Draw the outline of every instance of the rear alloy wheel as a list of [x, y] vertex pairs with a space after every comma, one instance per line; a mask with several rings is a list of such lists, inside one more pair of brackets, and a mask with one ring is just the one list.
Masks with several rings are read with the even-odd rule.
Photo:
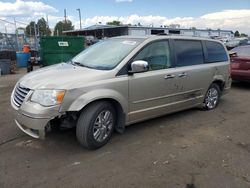
[[76, 131], [76, 135], [78, 140], [80, 144], [88, 148], [89, 149], [96, 149], [101, 147], [106, 144], [112, 135], [112, 134], [114, 130], [116, 119], [116, 115], [115, 110], [111, 104], [107, 102], [103, 101], [99, 101], [101, 102], [96, 102], [86, 107], [81, 113], [77, 123]]
[[217, 84], [213, 83], [208, 90], [206, 94], [206, 96], [204, 100], [204, 109], [207, 110], [211, 110], [217, 107], [217, 106], [219, 102], [221, 92], [219, 86]]

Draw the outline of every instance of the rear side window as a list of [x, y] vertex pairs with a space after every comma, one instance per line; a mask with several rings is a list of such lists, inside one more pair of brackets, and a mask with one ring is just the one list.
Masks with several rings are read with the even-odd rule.
[[195, 40], [194, 41], [190, 40], [175, 40], [175, 50], [177, 59], [176, 66], [179, 67], [186, 66], [203, 64], [204, 62], [204, 56], [203, 52], [202, 45], [201, 41]]
[[219, 62], [227, 61], [228, 59], [227, 54], [224, 47], [219, 43], [218, 42], [206, 41], [205, 40], [205, 44], [207, 51], [207, 58], [206, 62], [208, 63]]

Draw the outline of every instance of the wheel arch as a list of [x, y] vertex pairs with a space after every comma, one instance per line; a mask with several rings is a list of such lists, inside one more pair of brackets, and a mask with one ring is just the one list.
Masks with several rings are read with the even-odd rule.
[[99, 90], [94, 90], [90, 92], [85, 93], [74, 100], [70, 105], [65, 111], [71, 111], [80, 112], [85, 109], [86, 109], [86, 107], [96, 102], [102, 101], [106, 101], [111, 103], [115, 109], [117, 114], [117, 120], [115, 129], [120, 133], [124, 132], [128, 109], [128, 99], [120, 93], [114, 90], [108, 89], [97, 89]]
[[116, 119], [115, 130], [120, 133], [123, 133], [125, 129], [126, 115], [126, 114], [123, 109], [122, 105], [116, 100], [112, 98], [101, 98], [94, 100], [85, 105], [80, 111], [82, 111], [88, 107], [89, 106], [95, 103], [102, 102], [102, 101], [109, 102], [114, 108], [116, 112]]
[[223, 90], [225, 85], [225, 81], [222, 79], [216, 79], [211, 83], [213, 84], [217, 84], [219, 86], [221, 93]]

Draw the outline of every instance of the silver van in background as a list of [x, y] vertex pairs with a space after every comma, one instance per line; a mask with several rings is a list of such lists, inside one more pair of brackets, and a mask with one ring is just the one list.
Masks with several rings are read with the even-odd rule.
[[35, 138], [44, 138], [46, 132], [56, 125], [69, 128], [76, 126], [76, 135], [79, 142], [84, 146], [90, 149], [96, 149], [106, 144], [115, 130], [121, 133], [125, 130], [125, 126], [131, 124], [193, 107], [201, 107], [206, 110], [212, 110], [218, 105], [220, 97], [229, 91], [231, 84], [229, 65], [229, 58], [226, 48], [221, 42], [204, 38], [172, 36], [155, 36], [135, 37], [127, 36], [112, 38], [100, 42], [85, 50], [68, 62], [40, 69], [26, 75], [18, 81], [11, 95], [11, 103], [15, 111], [15, 122], [22, 131]]

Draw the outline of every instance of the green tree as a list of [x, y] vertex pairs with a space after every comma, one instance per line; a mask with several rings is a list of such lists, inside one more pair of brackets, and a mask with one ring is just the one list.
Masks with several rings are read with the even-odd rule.
[[29, 25], [26, 26], [25, 31], [26, 35], [35, 35], [35, 29], [36, 27], [36, 31], [37, 35], [44, 36], [49, 36], [51, 35], [51, 31], [48, 26], [47, 23], [44, 18], [40, 18], [42, 19], [39, 19], [37, 23], [36, 23], [33, 21], [30, 22]]
[[35, 35], [35, 26], [36, 28], [36, 32], [37, 30], [37, 24], [33, 21], [31, 21], [26, 27], [25, 31], [26, 35], [31, 35], [29, 36], [34, 35]]
[[244, 33], [241, 33], [240, 36], [243, 37], [248, 37], [248, 35]]
[[123, 24], [119, 21], [115, 20], [111, 22], [107, 22], [106, 24], [108, 25], [119, 26]]
[[4, 38], [4, 34], [0, 32], [0, 39], [3, 39]]
[[70, 20], [66, 20], [66, 22], [64, 21], [59, 21], [55, 26], [54, 31], [54, 35], [63, 35], [63, 31], [72, 30], [74, 29], [74, 26], [73, 26], [71, 21]]
[[42, 19], [39, 19], [37, 23], [39, 34], [41, 36], [50, 36], [51, 34], [51, 30], [49, 28], [47, 23], [44, 18], [40, 18]]
[[240, 34], [238, 30], [234, 33], [235, 38], [236, 37], [240, 37]]

